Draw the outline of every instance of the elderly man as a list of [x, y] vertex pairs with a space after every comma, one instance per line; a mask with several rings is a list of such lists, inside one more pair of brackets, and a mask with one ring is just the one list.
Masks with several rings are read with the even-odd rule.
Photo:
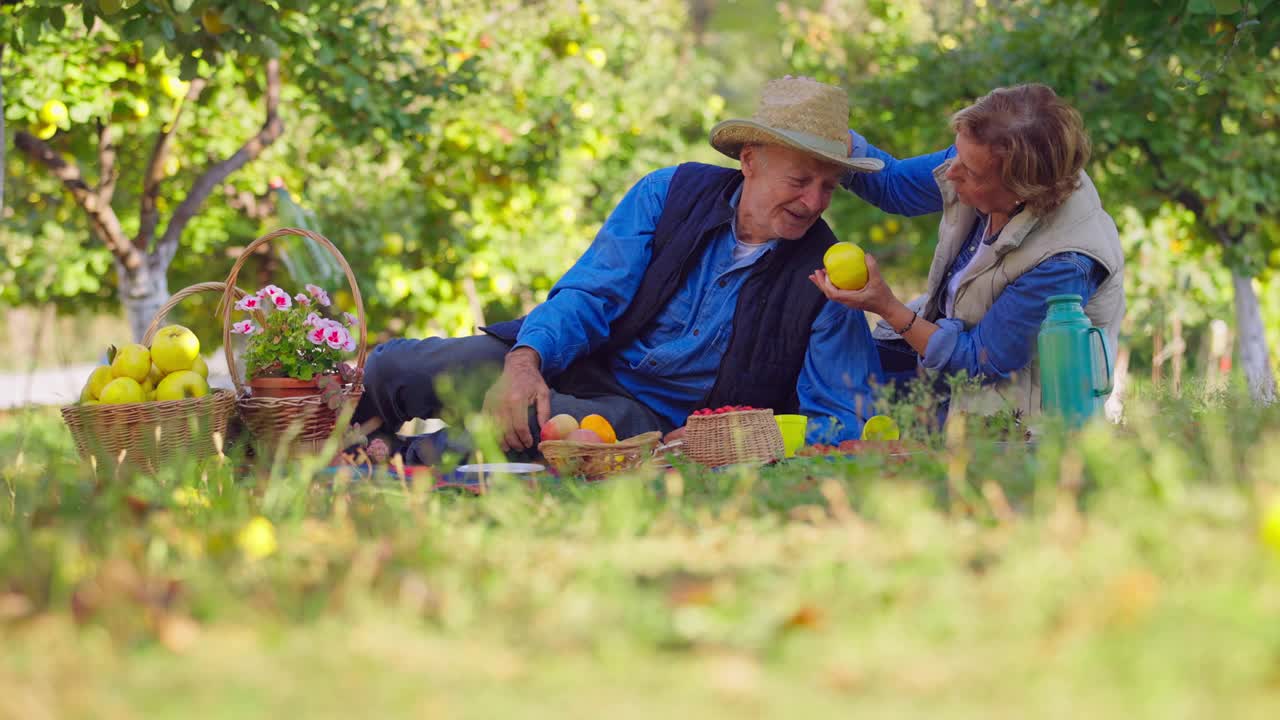
[[810, 441], [856, 438], [873, 404], [869, 380], [880, 368], [865, 316], [827, 300], [808, 279], [836, 238], [820, 216], [849, 172], [874, 172], [884, 165], [878, 158], [848, 158], [848, 96], [843, 90], [805, 78], [787, 78], [767, 83], [753, 119], [724, 121], [711, 130], [711, 145], [740, 162], [741, 170], [693, 163], [658, 170], [638, 181], [615, 208], [586, 252], [552, 289], [546, 301], [524, 318], [481, 328], [487, 334], [455, 339], [394, 340], [379, 347], [367, 361], [365, 393], [355, 415], [359, 422], [379, 417], [389, 429], [412, 417], [436, 417], [443, 408], [438, 378], [502, 370], [484, 399], [485, 410], [497, 421], [503, 449], [514, 454], [537, 445], [540, 426], [556, 414], [601, 414], [613, 424], [619, 439], [655, 429], [670, 433], [696, 408], [743, 405], [808, 415]]

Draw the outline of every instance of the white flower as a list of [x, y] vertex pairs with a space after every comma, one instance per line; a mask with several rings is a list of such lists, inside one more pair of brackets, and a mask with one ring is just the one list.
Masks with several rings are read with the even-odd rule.
[[311, 300], [306, 294], [299, 293], [294, 296], [294, 299], [300, 306], [305, 307], [310, 305]]
[[237, 334], [252, 335], [260, 331], [251, 320], [245, 320], [233, 324], [232, 329], [232, 334]]
[[288, 293], [279, 287], [273, 284], [270, 284], [256, 292], [257, 297], [263, 297], [272, 298], [281, 295], [288, 296]]
[[346, 324], [349, 327], [356, 327], [358, 320], [355, 316], [348, 312], [343, 312], [343, 316]]
[[270, 300], [277, 309], [284, 310], [289, 309], [292, 305], [292, 300], [288, 294], [283, 293], [279, 294], [269, 296]]
[[236, 302], [235, 309], [243, 311], [251, 311], [261, 309], [261, 300], [255, 295], [247, 295]]
[[305, 325], [316, 327], [318, 328], [322, 326], [323, 319], [315, 312], [310, 312], [304, 322]]
[[325, 343], [325, 330], [320, 327], [316, 327], [306, 333], [309, 341], [316, 345], [320, 345]]

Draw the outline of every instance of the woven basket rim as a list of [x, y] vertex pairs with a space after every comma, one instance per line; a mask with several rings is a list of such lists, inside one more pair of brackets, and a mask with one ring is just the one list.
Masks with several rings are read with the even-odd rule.
[[219, 395], [229, 395], [234, 397], [234, 393], [230, 390], [225, 388], [210, 388], [210, 392], [204, 396], [165, 401], [151, 400], [135, 403], [121, 403], [88, 405], [80, 403], [73, 403], [61, 406], [62, 411], [100, 412], [107, 408], [112, 408], [132, 406], [152, 408], [173, 408], [182, 403], [195, 404], [216, 400]]
[[642, 446], [661, 439], [662, 435], [661, 431], [649, 431], [614, 443], [561, 440], [542, 441], [538, 446], [540, 451], [544, 446], [556, 450], [572, 449], [587, 450], [607, 450], [629, 449]]

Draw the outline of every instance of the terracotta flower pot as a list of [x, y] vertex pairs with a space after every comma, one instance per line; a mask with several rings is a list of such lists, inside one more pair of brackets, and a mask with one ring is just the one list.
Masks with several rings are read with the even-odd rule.
[[260, 398], [293, 398], [314, 395], [320, 392], [317, 379], [303, 380], [292, 378], [263, 377], [250, 379], [249, 384], [253, 396]]

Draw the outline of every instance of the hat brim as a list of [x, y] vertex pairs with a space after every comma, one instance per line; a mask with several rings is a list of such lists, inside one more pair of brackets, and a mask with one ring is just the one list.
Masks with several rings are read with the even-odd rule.
[[711, 129], [710, 142], [715, 149], [729, 157], [739, 159], [741, 149], [748, 144], [767, 144], [788, 147], [805, 153], [853, 172], [872, 173], [883, 169], [885, 163], [875, 158], [851, 158], [847, 156], [847, 149], [842, 143], [805, 133], [774, 128], [749, 120], [734, 119], [721, 122]]

